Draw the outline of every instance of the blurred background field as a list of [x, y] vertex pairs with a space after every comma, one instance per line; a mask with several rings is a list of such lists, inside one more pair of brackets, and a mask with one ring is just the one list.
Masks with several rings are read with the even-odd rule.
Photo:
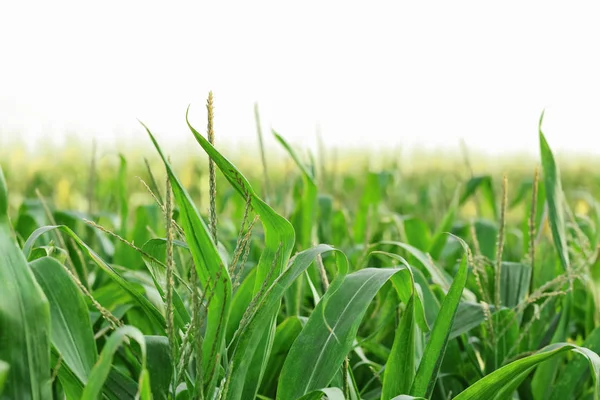
[[[302, 143], [293, 143], [295, 149], [311, 167], [318, 178], [320, 192], [332, 195], [337, 201], [350, 208], [363, 191], [368, 176], [367, 172], [389, 175], [390, 184], [386, 189], [386, 200], [391, 208], [404, 214], [416, 214], [432, 223], [442, 217], [455, 191], [473, 177], [490, 176], [498, 196], [502, 176], [507, 175], [509, 201], [518, 202], [531, 182], [539, 163], [535, 157], [525, 153], [492, 155], [478, 153], [463, 145], [459, 151], [404, 149], [400, 146], [375, 148], [342, 148], [319, 146], [315, 149], [304, 148]], [[11, 190], [11, 206], [13, 215], [25, 198], [33, 198], [37, 188], [58, 208], [85, 211], [92, 209], [118, 211], [121, 193], [115, 190], [118, 181], [124, 179], [127, 199], [133, 208], [153, 201], [139, 179], [149, 182], [148, 165], [155, 171], [163, 170], [159, 161], [145, 136], [141, 135], [139, 146], [123, 145], [115, 147], [84, 140], [77, 136], [69, 138], [66, 145], [39, 142], [32, 149], [17, 140], [0, 149], [0, 161]], [[295, 180], [300, 179], [301, 173], [282, 147], [275, 143], [266, 148], [268, 175], [265, 180], [258, 142], [251, 140], [245, 143], [221, 143], [218, 137], [217, 148], [237, 166], [255, 187], [266, 190], [266, 184], [270, 183], [272, 192], [271, 201], [276, 208], [285, 214], [290, 212], [292, 193]], [[183, 184], [187, 187], [203, 213], [208, 206], [208, 159], [192, 139], [174, 144], [164, 143]], [[596, 197], [600, 194], [600, 160], [590, 155], [557, 152], [557, 160], [561, 168], [564, 188], [570, 200], [581, 189]], [[474, 217], [476, 205], [470, 200], [459, 212], [465, 217]], [[221, 189], [218, 195], [224, 195], [232, 191], [219, 173], [217, 177]], [[509, 211], [509, 217], [520, 218], [519, 208]], [[577, 210], [585, 210], [581, 204]]]

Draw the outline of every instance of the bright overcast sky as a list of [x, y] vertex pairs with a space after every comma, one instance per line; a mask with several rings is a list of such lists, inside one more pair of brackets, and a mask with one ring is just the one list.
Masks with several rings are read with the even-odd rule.
[[0, 6], [0, 136], [27, 138], [34, 144], [37, 137], [52, 135], [60, 142], [66, 133], [93, 135], [110, 144], [120, 139], [148, 141], [135, 118], [146, 122], [164, 142], [169, 136], [181, 140], [190, 134], [184, 123], [185, 106], [192, 103], [192, 122], [204, 129], [206, 92], [215, 91], [217, 136], [223, 141], [246, 142], [255, 139], [253, 104], [259, 102], [265, 131], [271, 126], [294, 143], [313, 146], [316, 124], [320, 124], [325, 143], [347, 145], [416, 145], [428, 148], [457, 146], [462, 137], [470, 148], [484, 149], [492, 153], [519, 150], [537, 153], [537, 123], [541, 110], [546, 108], [545, 131], [552, 146], [560, 150], [599, 151], [600, 71], [600, 8], [597, 2], [504, 1], [320, 2], [251, 1], [241, 2], [101, 2], [52, 0], [47, 2], [3, 1]]

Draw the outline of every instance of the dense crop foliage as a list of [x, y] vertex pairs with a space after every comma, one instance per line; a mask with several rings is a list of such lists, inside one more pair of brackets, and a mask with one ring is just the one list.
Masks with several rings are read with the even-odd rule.
[[[539, 126], [541, 168], [511, 179], [480, 175], [447, 174], [443, 180], [406, 173], [392, 164], [361, 176], [325, 168], [325, 164], [303, 156], [280, 135], [273, 133], [295, 167], [284, 174], [260, 165], [269, 162], [257, 154], [251, 180], [214, 146], [212, 100], [209, 96], [207, 137], [188, 122], [190, 132], [210, 161], [183, 179], [148, 127], [147, 132], [161, 163], [140, 171], [147, 194], [132, 196], [130, 159], [121, 156], [115, 176], [94, 170], [88, 183], [69, 188], [84, 200], [65, 208], [59, 188], [48, 184], [42, 175], [26, 181], [11, 178], [19, 173], [6, 164], [7, 180], [0, 168], [0, 399], [12, 399], [296, 399], [600, 399], [600, 262], [600, 208], [592, 194], [562, 181], [558, 164]], [[20, 193], [9, 192], [13, 183]]]

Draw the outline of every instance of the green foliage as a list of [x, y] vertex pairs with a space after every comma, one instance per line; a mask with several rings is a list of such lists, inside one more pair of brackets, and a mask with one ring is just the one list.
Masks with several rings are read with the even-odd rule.
[[7, 213], [8, 193], [3, 174], [0, 168], [0, 360], [4, 360], [4, 389], [2, 393], [2, 399], [26, 398], [37, 399], [45, 399], [50, 397], [50, 315], [48, 301], [28, 266], [25, 258], [17, 246], [11, 232]]
[[[186, 120], [192, 136], [218, 169], [216, 198], [202, 179], [207, 163], [167, 156], [147, 127], [147, 132], [159, 157], [141, 167], [135, 157], [115, 156], [112, 166], [95, 169], [86, 182], [66, 165], [28, 177], [7, 162], [8, 185], [0, 169], [0, 398], [65, 399], [301, 399], [398, 400], [421, 399], [600, 399], [600, 345], [600, 210], [595, 178], [562, 170], [539, 126], [542, 179], [531, 170], [507, 170], [511, 197], [503, 202], [497, 173], [485, 172], [463, 177], [459, 170], [405, 170], [396, 162], [381, 161], [377, 170], [356, 159], [344, 170], [320, 153], [317, 162], [273, 132], [287, 154], [287, 170], [252, 156], [252, 165], [234, 164]], [[173, 190], [173, 222], [168, 235], [165, 222], [168, 197], [158, 183], [168, 179]], [[206, 208], [214, 200], [219, 214], [216, 237], [212, 235]], [[142, 175], [153, 195], [139, 190], [130, 179]], [[74, 183], [65, 199], [65, 179], [71, 173]], [[268, 203], [253, 188], [264, 187]], [[8, 187], [16, 187], [17, 195], [8, 197]], [[38, 186], [47, 197], [33, 195]]]

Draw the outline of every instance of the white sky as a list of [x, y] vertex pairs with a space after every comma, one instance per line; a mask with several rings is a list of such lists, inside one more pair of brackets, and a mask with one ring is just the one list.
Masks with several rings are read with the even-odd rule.
[[545, 131], [554, 149], [599, 153], [600, 74], [600, 5], [596, 2], [503, 1], [335, 2], [256, 2], [120, 2], [61, 1], [29, 2], [8, 0], [0, 2], [0, 136], [27, 138], [34, 148], [39, 137], [51, 135], [58, 143], [67, 132], [95, 136], [108, 145], [118, 140], [149, 142], [135, 119], [140, 118], [156, 132], [162, 142], [190, 137], [183, 118], [187, 104], [192, 102], [192, 119], [198, 128], [205, 129], [205, 97], [211, 88], [215, 94], [218, 141], [254, 142], [253, 103], [259, 101], [266, 134], [270, 125], [295, 144], [314, 145], [315, 125], [319, 122], [326, 143], [350, 146], [386, 146], [457, 147], [461, 137], [469, 147], [499, 153], [516, 149], [537, 154], [537, 123], [541, 110], [546, 108]]

